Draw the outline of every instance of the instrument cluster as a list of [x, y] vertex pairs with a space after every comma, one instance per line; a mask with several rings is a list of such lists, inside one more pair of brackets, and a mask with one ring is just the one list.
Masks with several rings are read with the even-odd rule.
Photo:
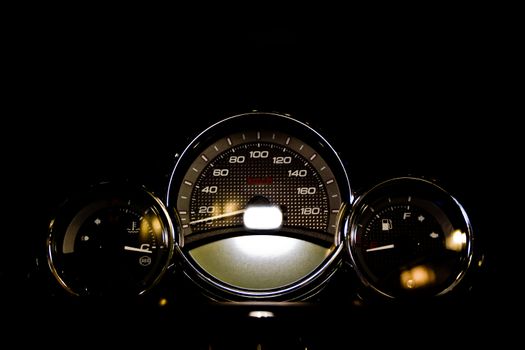
[[360, 170], [349, 168], [325, 137], [309, 125], [287, 114], [258, 112], [250, 112], [225, 118], [200, 132], [178, 157], [171, 173], [165, 194], [154, 194], [142, 185], [126, 181], [96, 184], [66, 201], [50, 221], [47, 243], [47, 265], [56, 282], [68, 293], [76, 297], [141, 296], [157, 288], [164, 297], [177, 294], [177, 284], [172, 291], [162, 287], [163, 281], [182, 274], [208, 300], [241, 302], [260, 301], [275, 302], [312, 301], [323, 296], [323, 289], [341, 269], [350, 269], [355, 279], [350, 293], [367, 303], [373, 300], [428, 300], [454, 292], [472, 267], [475, 254], [473, 230], [467, 213], [459, 201], [436, 183], [420, 177], [407, 176], [388, 179], [359, 194], [352, 190], [348, 174]]

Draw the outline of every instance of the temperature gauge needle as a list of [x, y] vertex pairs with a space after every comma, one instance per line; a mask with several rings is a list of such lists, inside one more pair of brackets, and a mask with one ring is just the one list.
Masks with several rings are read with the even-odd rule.
[[372, 248], [366, 249], [366, 252], [372, 252], [377, 251], [390, 249], [394, 248], [394, 244], [387, 244], [389, 245], [380, 246]]
[[147, 253], [152, 253], [152, 251], [147, 248], [139, 248], [128, 246], [124, 246], [124, 250], [132, 251], [136, 252]]
[[242, 210], [238, 210], [221, 214], [218, 215], [205, 218], [192, 221], [188, 224], [192, 225], [197, 224], [202, 222], [206, 222], [223, 218], [227, 217], [234, 216], [244, 213], [246, 209], [240, 209]]

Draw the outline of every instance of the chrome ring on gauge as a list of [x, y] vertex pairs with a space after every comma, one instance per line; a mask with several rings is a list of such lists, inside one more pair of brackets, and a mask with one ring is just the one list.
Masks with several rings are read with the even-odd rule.
[[287, 115], [253, 112], [230, 117], [211, 126], [195, 138], [178, 159], [171, 175], [166, 202], [169, 208], [180, 215], [183, 237], [179, 246], [185, 265], [185, 272], [206, 290], [211, 290], [215, 297], [230, 299], [249, 298], [253, 299], [268, 298], [293, 299], [301, 298], [321, 285], [334, 270], [334, 266], [339, 262], [341, 248], [341, 210], [353, 200], [345, 168], [331, 145], [316, 131], [309, 126]]
[[464, 277], [471, 263], [473, 251], [473, 233], [467, 214], [458, 201], [442, 188], [431, 182], [420, 178], [404, 177], [389, 180], [379, 184], [358, 198], [352, 209], [349, 221], [346, 244], [354, 265], [363, 284], [379, 294], [392, 298], [407, 297], [426, 297], [446, 294], [454, 288]]
[[48, 264], [53, 274], [63, 288], [72, 294], [85, 296], [128, 295], [140, 295], [154, 286], [160, 279], [166, 270], [172, 256], [174, 244], [176, 239], [174, 226], [162, 202], [155, 196], [142, 187], [132, 185], [125, 183], [105, 183], [97, 185], [65, 202], [51, 223], [48, 240]]

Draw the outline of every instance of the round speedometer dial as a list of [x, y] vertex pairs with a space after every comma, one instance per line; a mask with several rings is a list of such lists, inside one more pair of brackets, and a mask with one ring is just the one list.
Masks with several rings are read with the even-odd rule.
[[345, 171], [339, 159], [329, 144], [316, 132], [306, 125], [286, 116], [260, 113], [252, 113], [230, 118], [209, 128], [192, 143], [181, 157], [172, 175], [168, 197], [168, 206], [175, 206], [180, 216], [183, 237], [182, 252], [194, 273], [202, 280], [222, 291], [249, 297], [281, 296], [297, 289], [311, 279], [316, 279], [335, 260], [340, 247], [339, 220], [341, 209], [350, 199], [350, 191]]
[[342, 201], [337, 183], [334, 179], [334, 175], [324, 160], [309, 146], [300, 140], [279, 132], [262, 132], [258, 131], [234, 134], [221, 139], [209, 146], [191, 165], [191, 171], [187, 173], [177, 199], [177, 206], [183, 221], [183, 233], [186, 237], [186, 244], [217, 234], [224, 236], [229, 229], [233, 234], [240, 228], [244, 230], [244, 212], [252, 205], [277, 205], [282, 214], [282, 230], [322, 241], [329, 246], [334, 243], [337, 215]]

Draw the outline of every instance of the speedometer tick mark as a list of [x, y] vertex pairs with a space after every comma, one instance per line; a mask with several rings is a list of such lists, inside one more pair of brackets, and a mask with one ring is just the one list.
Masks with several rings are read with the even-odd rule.
[[194, 166], [192, 169], [194, 172], [198, 172], [198, 168], [197, 170]]
[[219, 150], [217, 146], [215, 144], [213, 147], [215, 150], [216, 151], [218, 152]]
[[227, 141], [230, 146], [232, 145], [232, 142], [230, 138], [228, 136]]
[[206, 161], [207, 163], [208, 159], [204, 154], [200, 156], [202, 157], [201, 158], [205, 161]]
[[261, 136], [260, 137], [260, 133], [258, 130], [257, 135], [257, 140], [260, 140]]
[[304, 145], [302, 145], [299, 147], [299, 151], [303, 151], [302, 150], [304, 147]]
[[324, 166], [320, 168], [320, 171], [324, 171], [326, 168], [326, 166]]
[[317, 154], [314, 153], [310, 158], [311, 162], [312, 161], [317, 157]]
[[189, 186], [192, 186], [193, 185], [192, 182], [185, 180], [184, 183], [185, 184]]
[[288, 137], [285, 142], [286, 145], [288, 145], [290, 141], [290, 137]]
[[334, 181], [335, 180], [331, 179], [327, 181], [326, 182], [327, 185], [333, 183]]
[[246, 137], [244, 133], [242, 135], [242, 139], [245, 140], [246, 140]]

